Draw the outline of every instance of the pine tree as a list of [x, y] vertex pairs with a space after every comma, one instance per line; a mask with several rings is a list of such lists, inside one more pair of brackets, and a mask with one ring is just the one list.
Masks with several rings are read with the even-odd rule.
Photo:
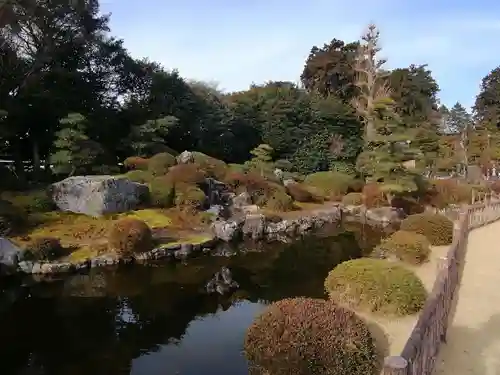
[[272, 167], [272, 158], [273, 148], [266, 144], [261, 144], [249, 152], [254, 157], [245, 163], [248, 169], [255, 169], [259, 171], [262, 176], [271, 171]]
[[391, 91], [385, 78], [386, 74], [382, 68], [386, 60], [376, 58], [380, 51], [379, 42], [379, 32], [375, 25], [370, 25], [360, 44], [355, 68], [358, 73], [355, 84], [359, 89], [359, 95], [354, 99], [353, 104], [358, 114], [362, 118], [364, 125], [364, 146], [363, 151], [358, 157], [356, 164], [358, 171], [362, 173], [367, 181], [378, 183], [390, 203], [394, 194], [413, 191], [417, 189], [415, 180], [416, 174], [415, 161], [421, 154], [420, 150], [411, 148], [411, 143], [414, 138], [414, 133], [403, 125], [395, 111], [394, 102], [391, 98]]

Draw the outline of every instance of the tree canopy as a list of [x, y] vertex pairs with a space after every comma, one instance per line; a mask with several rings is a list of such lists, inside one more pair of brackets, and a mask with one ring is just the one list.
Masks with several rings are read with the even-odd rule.
[[[186, 79], [176, 70], [168, 70], [146, 57], [131, 56], [120, 39], [109, 29], [109, 17], [100, 12], [98, 0], [58, 2], [25, 0], [3, 4], [0, 19], [0, 104], [0, 146], [2, 157], [15, 160], [17, 176], [38, 180], [43, 163], [52, 165], [54, 174], [78, 173], [95, 170], [93, 164], [112, 170], [129, 155], [147, 157], [166, 150], [195, 150], [232, 163], [242, 163], [252, 158], [252, 151], [260, 145], [269, 145], [274, 160], [284, 161], [290, 171], [304, 173], [355, 167], [361, 153], [373, 150], [383, 131], [405, 138], [417, 152], [419, 166], [431, 171], [441, 169], [436, 161], [451, 152], [465, 152], [455, 147], [444, 149], [443, 132], [460, 132], [466, 117], [472, 124], [471, 115], [462, 107], [449, 111], [438, 102], [439, 87], [427, 65], [412, 65], [391, 70], [383, 67], [383, 59], [373, 60], [379, 47], [367, 48], [379, 35], [348, 41], [335, 38], [322, 46], [312, 46], [300, 76], [300, 83], [269, 81], [238, 92], [221, 92], [214, 84]], [[497, 160], [496, 131], [500, 110], [499, 67], [485, 77], [475, 104], [474, 126], [470, 125], [468, 145], [471, 161]], [[485, 138], [489, 143], [489, 152], [478, 151]], [[27, 176], [26, 163], [33, 167]]]

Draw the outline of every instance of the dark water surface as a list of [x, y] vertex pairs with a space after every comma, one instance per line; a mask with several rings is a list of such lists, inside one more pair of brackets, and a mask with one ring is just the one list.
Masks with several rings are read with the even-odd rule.
[[[289, 244], [247, 245], [233, 256], [203, 256], [183, 263], [146, 266], [133, 266], [90, 273], [29, 287], [29, 296], [20, 300], [0, 316], [0, 373], [8, 375], [167, 375], [248, 375], [248, 370], [242, 347], [246, 329], [267, 304], [280, 299], [297, 296], [324, 297], [323, 281], [329, 271], [338, 263], [368, 253], [383, 234], [369, 227], [350, 224], [342, 227], [326, 228], [322, 233]], [[227, 266], [240, 286], [239, 290], [224, 296], [205, 293], [205, 283], [223, 266]]]

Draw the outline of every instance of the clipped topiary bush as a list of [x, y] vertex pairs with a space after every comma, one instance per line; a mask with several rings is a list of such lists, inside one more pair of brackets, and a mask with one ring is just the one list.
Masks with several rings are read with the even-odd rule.
[[287, 192], [295, 201], [300, 202], [313, 202], [317, 200], [317, 198], [303, 185], [299, 183], [293, 183], [286, 186], [286, 190]]
[[176, 206], [182, 206], [188, 208], [198, 208], [202, 207], [206, 200], [206, 197], [204, 193], [201, 189], [194, 185], [183, 183], [175, 184], [175, 202], [174, 200]]
[[179, 183], [195, 184], [199, 184], [203, 183], [208, 175], [206, 171], [202, 169], [200, 165], [196, 163], [191, 163], [187, 164], [181, 164], [171, 167], [167, 175], [168, 178], [171, 179], [174, 184]]
[[149, 159], [136, 156], [132, 156], [125, 159], [123, 164], [127, 169], [136, 170], [147, 170], [148, 168]]
[[349, 193], [343, 197], [342, 198], [342, 204], [346, 206], [359, 206], [363, 204], [363, 197], [362, 193], [358, 193], [354, 192], [353, 193]]
[[233, 190], [237, 193], [248, 192], [252, 199], [252, 202], [260, 206], [265, 206], [268, 200], [277, 192], [281, 192], [286, 195], [285, 187], [277, 183], [266, 180], [265, 178], [256, 173], [251, 172], [247, 173], [229, 172], [223, 181]]
[[149, 185], [150, 195], [150, 201], [152, 205], [157, 207], [164, 208], [169, 208], [174, 206], [175, 193], [174, 189], [174, 185], [171, 179], [166, 176], [160, 176], [162, 177], [157, 177], [152, 180]]
[[132, 170], [127, 172], [124, 176], [130, 180], [134, 182], [143, 183], [149, 183], [153, 178], [152, 174], [150, 172], [143, 170]]
[[167, 174], [170, 168], [176, 164], [176, 160], [174, 156], [168, 153], [158, 153], [149, 159], [148, 167], [148, 171], [154, 176], [162, 176]]
[[52, 261], [62, 256], [63, 254], [63, 248], [61, 244], [59, 239], [52, 237], [38, 237], [33, 240], [27, 247], [28, 257], [35, 260], [39, 260]]
[[148, 251], [152, 249], [152, 232], [148, 225], [142, 220], [127, 217], [118, 220], [112, 225], [108, 239], [108, 249], [113, 252], [123, 255], [131, 255], [135, 253]]
[[336, 305], [330, 301], [307, 298], [294, 298], [282, 300], [272, 304], [259, 316], [247, 330], [244, 345], [245, 354], [251, 365], [256, 367], [261, 374], [284, 375], [372, 375], [377, 372], [377, 356], [374, 340], [366, 324], [353, 312]]
[[202, 169], [206, 171], [208, 175], [208, 177], [212, 177], [219, 180], [223, 179], [228, 171], [228, 165], [223, 161], [207, 155], [200, 152], [192, 152], [193, 158], [194, 158], [194, 162], [200, 165]]
[[325, 288], [331, 299], [341, 303], [375, 312], [387, 313], [401, 315], [414, 314], [421, 309], [427, 297], [426, 289], [420, 279], [410, 270], [399, 264], [380, 259], [361, 258], [344, 262], [335, 267], [328, 275], [325, 281]]
[[293, 201], [292, 197], [291, 197], [283, 191], [276, 191], [272, 196], [267, 199], [265, 203], [265, 207], [270, 210], [278, 212], [283, 212], [292, 210], [294, 208]]
[[395, 256], [399, 260], [413, 264], [419, 264], [427, 260], [431, 251], [429, 242], [425, 236], [417, 233], [401, 230], [394, 233], [389, 237], [385, 239], [376, 247], [375, 252], [385, 257]]
[[447, 245], [451, 243], [453, 238], [453, 222], [443, 215], [430, 213], [422, 213], [409, 216], [402, 221], [400, 228], [401, 230], [415, 232], [424, 235], [429, 240], [431, 244], [436, 246]]
[[339, 172], [324, 171], [314, 173], [307, 176], [304, 181], [305, 184], [313, 187], [325, 197], [334, 200], [339, 198], [347, 193], [350, 185], [354, 180], [353, 176]]

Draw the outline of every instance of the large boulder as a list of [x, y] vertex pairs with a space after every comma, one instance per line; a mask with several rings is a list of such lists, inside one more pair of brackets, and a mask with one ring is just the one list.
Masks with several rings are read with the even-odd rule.
[[53, 201], [60, 210], [84, 214], [95, 217], [101, 216], [105, 214], [118, 213], [129, 211], [135, 209], [147, 197], [149, 190], [147, 186], [142, 184], [137, 183], [124, 178], [113, 176], [77, 176], [67, 178], [51, 185], [50, 192]]

